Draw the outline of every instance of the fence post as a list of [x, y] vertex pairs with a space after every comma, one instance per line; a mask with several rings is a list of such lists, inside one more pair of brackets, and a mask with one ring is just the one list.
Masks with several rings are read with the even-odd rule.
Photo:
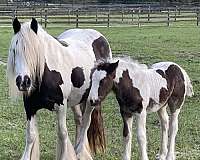
[[107, 26], [109, 29], [110, 25], [110, 10], [108, 13], [108, 18], [107, 23], [108, 21]]
[[16, 16], [16, 10], [13, 10], [12, 15], [12, 23], [13, 21]]
[[167, 15], [167, 26], [171, 25], [170, 24], [170, 13], [168, 8]]
[[42, 8], [40, 11], [41, 22], [40, 20], [41, 26], [43, 22], [42, 17], [43, 19], [42, 14]]
[[199, 12], [198, 8], [196, 12], [197, 20], [197, 27], [199, 24]]
[[133, 22], [134, 10], [132, 10], [132, 24]]
[[76, 14], [76, 28], [78, 28], [79, 24], [79, 11], [77, 9]]
[[70, 25], [70, 10], [68, 8], [68, 22]]
[[47, 28], [47, 18], [48, 20], [47, 13], [47, 9], [45, 9], [45, 28]]
[[149, 5], [148, 12], [148, 21], [150, 21], [150, 15], [151, 9]]
[[98, 21], [98, 9], [96, 9], [96, 24]]
[[175, 14], [175, 20], [174, 18], [175, 22], [177, 18], [177, 7], [176, 5]]
[[140, 27], [140, 14], [141, 10], [140, 12], [140, 6], [138, 9], [138, 27]]
[[124, 11], [122, 7], [121, 15], [122, 17], [121, 18], [123, 24], [124, 16]]

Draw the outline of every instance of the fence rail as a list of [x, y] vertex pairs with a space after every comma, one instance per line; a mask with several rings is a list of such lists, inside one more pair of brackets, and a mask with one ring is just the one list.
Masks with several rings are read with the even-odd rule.
[[169, 26], [175, 22], [190, 22], [198, 26], [200, 19], [200, 9], [196, 7], [197, 8], [189, 8], [188, 10], [184, 9], [176, 8], [167, 8], [163, 9], [153, 8], [142, 8], [138, 8], [130, 9], [124, 8], [121, 10], [107, 10], [97, 9], [94, 11], [81, 10], [59, 9], [53, 9], [55, 8], [47, 9], [23, 9], [4, 11], [6, 10], [0, 10], [0, 26], [10, 26], [13, 18], [17, 16], [20, 20], [25, 21], [32, 17], [36, 17], [40, 23], [46, 27], [51, 27], [52, 25], [56, 25], [61, 24], [61, 26], [66, 25], [73, 25], [79, 27], [82, 25], [87, 26], [94, 25], [98, 25], [105, 26], [109, 27], [117, 25], [134, 25], [138, 26], [149, 25], [153, 25], [157, 24]]

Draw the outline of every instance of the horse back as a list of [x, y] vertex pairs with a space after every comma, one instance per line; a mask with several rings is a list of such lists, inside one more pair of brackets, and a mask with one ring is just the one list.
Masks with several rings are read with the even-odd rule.
[[111, 58], [112, 56], [112, 55], [111, 51], [110, 46], [106, 38], [99, 32], [93, 29], [70, 29], [60, 34], [58, 37], [59, 40], [64, 41], [68, 44], [69, 44], [74, 41], [80, 41], [90, 47], [91, 51], [92, 50], [96, 60], [103, 59]]

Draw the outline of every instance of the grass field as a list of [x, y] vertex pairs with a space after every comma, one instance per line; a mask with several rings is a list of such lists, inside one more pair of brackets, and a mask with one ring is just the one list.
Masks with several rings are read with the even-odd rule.
[[[200, 160], [200, 74], [200, 28], [193, 26], [187, 26], [189, 27], [184, 26], [158, 27], [143, 27], [139, 28], [135, 27], [117, 28], [95, 28], [104, 34], [110, 42], [114, 55], [120, 54], [126, 54], [143, 63], [150, 64], [160, 61], [173, 61], [181, 65], [188, 73], [192, 80], [195, 94], [192, 98], [187, 99], [179, 117], [179, 130], [176, 141], [177, 160]], [[16, 160], [21, 157], [25, 144], [25, 128], [26, 120], [23, 107], [21, 101], [17, 103], [11, 103], [8, 98], [8, 92], [5, 71], [6, 67], [1, 65], [0, 66], [0, 149], [0, 160]], [[107, 139], [107, 150], [105, 154], [98, 154], [94, 159], [111, 160], [121, 159], [122, 147], [122, 121], [119, 112], [119, 108], [112, 94], [110, 94], [105, 101], [103, 105], [103, 114], [104, 116]], [[40, 136], [41, 150], [41, 160], [51, 160], [55, 159], [56, 141], [56, 124], [55, 113], [44, 110], [38, 111], [38, 119]], [[159, 148], [160, 131], [159, 133], [158, 117], [155, 113], [148, 116], [147, 122], [148, 152], [150, 160], [153, 160]], [[12, 28], [0, 28], [0, 59], [6, 63], [7, 53], [12, 33]], [[72, 113], [69, 108], [67, 123], [72, 141], [74, 141], [74, 125]], [[132, 159], [139, 159], [135, 133], [135, 128], [134, 126], [133, 134]], [[66, 28], [50, 28], [46, 30], [51, 34], [56, 36]]]

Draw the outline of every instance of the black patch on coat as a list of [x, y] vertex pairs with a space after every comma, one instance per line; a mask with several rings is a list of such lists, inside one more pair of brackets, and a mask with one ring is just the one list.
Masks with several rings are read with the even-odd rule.
[[128, 129], [127, 118], [133, 117], [132, 116], [132, 114], [127, 113], [120, 109], [120, 111], [123, 121], [124, 126], [123, 127], [123, 137], [127, 137], [129, 135], [127, 134], [131, 134], [133, 133], [129, 133]]
[[162, 76], [163, 78], [167, 78], [165, 76], [165, 74], [162, 70], [159, 69], [155, 71]]
[[74, 87], [79, 88], [84, 84], [85, 78], [84, 74], [83, 69], [79, 67], [76, 67], [72, 69], [71, 77], [71, 81]]
[[21, 26], [20, 21], [19, 23], [17, 16], [13, 21], [13, 29], [15, 34], [19, 32], [21, 28]]
[[63, 81], [60, 73], [54, 70], [50, 71], [46, 63], [45, 65], [44, 72], [42, 77], [42, 81], [40, 87], [39, 86], [39, 82], [37, 77], [36, 76], [35, 86], [35, 90], [31, 92], [32, 93], [28, 96], [24, 94], [23, 99], [26, 112], [27, 116], [27, 119], [30, 120], [32, 115], [36, 114], [36, 112], [40, 109], [45, 108], [51, 111], [54, 109], [55, 102], [58, 105], [63, 105], [63, 95], [62, 91], [60, 87], [63, 83]]
[[97, 60], [101, 59], [105, 59], [109, 57], [110, 49], [109, 45], [106, 39], [102, 36], [99, 37], [99, 38], [93, 41], [92, 45], [93, 49], [96, 59]]
[[168, 85], [169, 90], [172, 92], [171, 95], [168, 100], [168, 103], [170, 110], [172, 113], [176, 111], [176, 109], [180, 108], [184, 100], [185, 88], [184, 80], [184, 76], [181, 70], [178, 66], [174, 65], [170, 65], [166, 71], [165, 71], [167, 79]]
[[30, 26], [33, 31], [37, 34], [38, 28], [38, 23], [36, 19], [34, 18], [32, 18], [31, 25], [32, 26]]
[[140, 114], [143, 108], [143, 107], [142, 103], [143, 99], [140, 94], [140, 92], [137, 88], [133, 87], [132, 79], [130, 78], [128, 70], [127, 70], [122, 73], [122, 77], [119, 79], [119, 83], [114, 83], [114, 91], [116, 95], [117, 100], [120, 106], [120, 110], [127, 114], [131, 114], [131, 115], [136, 112]]
[[180, 68], [177, 66], [173, 64], [168, 67], [168, 69], [164, 72], [166, 73], [157, 72], [162, 75], [162, 77], [166, 79], [167, 83], [167, 91], [165, 88], [161, 88], [160, 93], [160, 98], [159, 102], [162, 103], [168, 103], [169, 108], [172, 113], [176, 111], [176, 109], [180, 108], [184, 100], [185, 89], [184, 78], [183, 74]]

